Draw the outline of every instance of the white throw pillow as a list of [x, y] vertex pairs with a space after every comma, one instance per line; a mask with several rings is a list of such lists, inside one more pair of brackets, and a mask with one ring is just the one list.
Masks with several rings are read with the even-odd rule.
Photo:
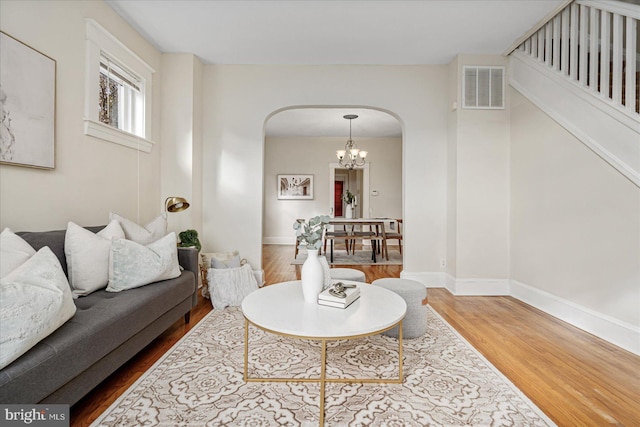
[[5, 228], [0, 234], [0, 278], [4, 277], [21, 265], [34, 255], [36, 252], [24, 239], [12, 232], [9, 228]]
[[154, 242], [159, 239], [164, 237], [167, 233], [167, 220], [162, 214], [143, 227], [134, 222], [115, 213], [110, 213], [109, 220], [117, 220], [124, 231], [126, 239], [130, 240], [143, 245], [147, 245]]
[[114, 239], [112, 243], [109, 265], [109, 283], [106, 290], [110, 292], [115, 292], [140, 287], [157, 281], [175, 278], [181, 274], [178, 262], [176, 236], [173, 232], [149, 245], [145, 246], [135, 242], [123, 239]]
[[72, 222], [68, 223], [65, 238], [65, 253], [69, 279], [74, 297], [85, 296], [95, 291], [106, 287], [109, 279], [109, 255], [113, 238], [124, 238], [124, 233], [118, 221], [113, 220], [105, 228], [96, 234]]
[[[202, 259], [202, 263], [208, 268], [219, 268], [214, 265], [217, 261], [219, 261], [226, 264], [232, 260], [236, 257], [240, 258], [240, 255], [238, 251], [230, 251], [228, 252], [200, 252], [200, 258]], [[240, 265], [246, 264], [241, 259], [240, 261]], [[225, 268], [224, 266], [220, 268]]]
[[211, 267], [218, 269], [237, 268], [241, 267], [241, 260], [239, 255], [236, 255], [231, 258], [227, 260], [222, 260], [218, 258], [214, 257], [211, 258]]
[[5, 367], [59, 327], [75, 314], [76, 310], [67, 279], [57, 258], [48, 247], [43, 247], [32, 257], [8, 275], [0, 280], [0, 369]]

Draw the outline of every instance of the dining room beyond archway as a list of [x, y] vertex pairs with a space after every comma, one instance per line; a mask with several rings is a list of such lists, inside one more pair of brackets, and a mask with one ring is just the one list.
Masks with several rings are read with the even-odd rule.
[[[263, 244], [294, 244], [292, 225], [298, 218], [310, 218], [323, 213], [338, 218], [347, 218], [347, 205], [344, 200], [347, 189], [354, 199], [351, 216], [358, 218], [381, 217], [399, 219], [403, 213], [403, 160], [402, 127], [394, 116], [386, 112], [370, 108], [292, 108], [275, 113], [265, 124], [263, 210]], [[365, 164], [350, 170], [339, 165], [336, 151], [344, 149], [349, 136], [349, 123], [342, 117], [347, 114], [358, 114], [358, 120], [353, 120], [352, 137], [361, 150], [368, 151]], [[309, 176], [312, 180], [312, 195], [307, 198], [279, 198], [277, 182], [282, 175]]]

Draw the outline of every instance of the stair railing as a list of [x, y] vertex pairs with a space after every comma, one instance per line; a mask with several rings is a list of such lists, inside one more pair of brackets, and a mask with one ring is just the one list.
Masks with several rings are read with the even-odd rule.
[[542, 25], [515, 48], [540, 62], [627, 113], [637, 118], [640, 111], [640, 45], [638, 29], [638, 22], [640, 18], [640, 5], [612, 0], [574, 0]]

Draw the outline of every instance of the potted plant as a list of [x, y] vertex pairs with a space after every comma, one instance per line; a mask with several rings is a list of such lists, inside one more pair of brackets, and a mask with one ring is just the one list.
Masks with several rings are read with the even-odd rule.
[[355, 195], [354, 195], [349, 191], [351, 190], [347, 190], [343, 196], [343, 200], [346, 204], [345, 218], [353, 218], [353, 206], [355, 202]]
[[317, 303], [317, 296], [322, 291], [324, 284], [324, 269], [319, 259], [319, 249], [321, 249], [324, 230], [331, 218], [327, 215], [322, 215], [311, 218], [303, 223], [298, 221], [294, 222], [293, 227], [296, 232], [297, 239], [299, 246], [307, 249], [307, 258], [304, 262], [301, 269], [302, 290], [305, 302], [310, 303]]
[[182, 247], [195, 247], [199, 252], [201, 249], [201, 244], [198, 237], [198, 232], [193, 229], [189, 229], [179, 233], [179, 237], [180, 241], [179, 246]]

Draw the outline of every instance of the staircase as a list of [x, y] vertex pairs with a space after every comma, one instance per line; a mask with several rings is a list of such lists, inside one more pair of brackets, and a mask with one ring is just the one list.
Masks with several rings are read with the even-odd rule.
[[567, 0], [539, 24], [518, 40], [504, 53], [509, 56], [509, 84], [633, 183], [640, 188], [640, 35], [638, 31], [640, 16], [640, 0]]
[[638, 29], [638, 20], [640, 20], [640, 7], [637, 3], [607, 0], [577, 0], [571, 2], [547, 21], [528, 34], [526, 39], [515, 48], [538, 61], [628, 114], [636, 116], [640, 114], [640, 43]]

